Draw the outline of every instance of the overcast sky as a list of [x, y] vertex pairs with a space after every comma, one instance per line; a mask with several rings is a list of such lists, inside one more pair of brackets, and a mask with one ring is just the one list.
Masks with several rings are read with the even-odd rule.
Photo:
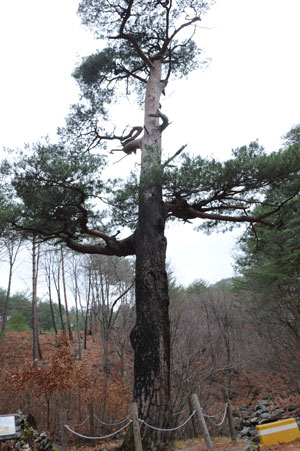
[[[188, 144], [187, 151], [213, 157], [224, 160], [230, 157], [232, 149], [257, 139], [268, 151], [277, 150], [281, 145], [281, 137], [294, 125], [300, 122], [300, 63], [299, 54], [300, 32], [299, 22], [300, 12], [300, 0], [218, 0], [203, 20], [197, 39], [204, 52], [202, 57], [211, 59], [209, 66], [191, 74], [188, 80], [181, 80], [168, 86], [162, 107], [172, 123], [164, 133], [164, 151], [171, 156], [182, 144]], [[57, 126], [62, 126], [70, 104], [78, 100], [78, 89], [71, 75], [79, 56], [87, 55], [98, 48], [90, 33], [82, 27], [76, 13], [78, 2], [74, 0], [0, 0], [0, 54], [1, 60], [0, 83], [0, 153], [3, 147], [22, 147], [25, 142], [32, 143], [47, 135], [54, 136]], [[179, 282], [187, 285], [198, 277], [212, 283], [233, 275], [232, 262], [233, 245], [241, 229], [232, 233], [207, 236], [193, 232], [193, 226], [189, 225], [183, 227], [173, 226], [167, 230], [168, 244], [168, 257]], [[116, 124], [132, 116], [133, 125], [142, 120], [143, 114], [129, 98], [122, 107], [117, 110]], [[24, 282], [24, 264], [18, 271], [16, 275]], [[136, 161], [127, 158], [125, 163], [128, 167]], [[5, 278], [1, 277], [0, 286], [6, 286]]]

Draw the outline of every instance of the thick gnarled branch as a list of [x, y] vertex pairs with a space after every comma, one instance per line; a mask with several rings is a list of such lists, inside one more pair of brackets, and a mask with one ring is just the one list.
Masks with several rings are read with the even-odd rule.
[[65, 237], [64, 240], [68, 247], [77, 252], [82, 253], [94, 254], [99, 255], [119, 256], [120, 257], [124, 256], [135, 255], [134, 235], [130, 235], [130, 236], [122, 240], [117, 240], [114, 238], [106, 239], [105, 243], [97, 243], [93, 244], [85, 243], [81, 243], [69, 237]]
[[163, 132], [170, 124], [167, 116], [164, 114], [159, 110], [156, 110], [158, 111], [154, 114], [149, 114], [150, 117], [154, 117], [162, 119], [162, 123], [159, 127], [160, 132]]
[[[270, 217], [279, 211], [282, 205], [282, 204], [263, 214], [256, 216], [255, 215], [251, 216], [246, 213], [242, 215], [234, 214], [230, 214], [226, 215], [222, 214], [209, 212], [202, 209], [198, 209], [188, 204], [186, 200], [182, 198], [178, 198], [171, 203], [166, 203], [165, 206], [167, 216], [172, 216], [187, 221], [198, 218], [203, 219], [217, 221], [229, 222], [242, 223], [259, 223], [265, 225], [269, 227], [275, 227], [275, 224], [266, 220], [266, 218]], [[231, 210], [238, 209], [243, 209], [242, 206], [232, 206]], [[210, 211], [214, 210], [213, 206]]]
[[113, 149], [112, 148], [111, 153], [118, 151], [122, 151], [126, 154], [128, 155], [132, 153], [136, 153], [136, 150], [141, 149], [142, 143], [142, 138], [137, 139], [137, 138], [143, 130], [143, 127], [139, 126], [137, 126], [132, 128], [131, 132], [125, 137], [121, 140], [120, 140], [122, 145], [122, 149]]

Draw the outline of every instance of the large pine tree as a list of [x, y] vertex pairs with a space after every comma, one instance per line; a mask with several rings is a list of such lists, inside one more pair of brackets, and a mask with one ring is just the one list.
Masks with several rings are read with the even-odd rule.
[[[122, 256], [136, 255], [136, 323], [130, 336], [135, 357], [134, 370], [134, 400], [138, 403], [139, 416], [148, 423], [163, 428], [172, 426], [170, 368], [170, 341], [168, 284], [165, 261], [166, 251], [165, 225], [168, 220], [177, 219], [183, 221], [202, 220], [204, 227], [208, 230], [223, 223], [259, 223], [273, 228], [272, 215], [286, 202], [286, 198], [276, 202], [264, 202], [265, 187], [276, 187], [289, 177], [296, 177], [300, 168], [299, 145], [293, 145], [281, 152], [268, 155], [255, 143], [236, 150], [230, 160], [223, 162], [188, 156], [180, 145], [171, 158], [162, 158], [162, 135], [169, 122], [163, 108], [162, 95], [175, 75], [186, 75], [197, 66], [198, 50], [193, 36], [208, 5], [202, 0], [83, 0], [78, 10], [82, 20], [100, 40], [101, 50], [83, 60], [73, 73], [82, 90], [82, 102], [72, 108], [65, 129], [60, 130], [61, 141], [58, 145], [38, 144], [22, 155], [12, 169], [14, 188], [19, 201], [18, 209], [11, 221], [29, 232], [64, 243], [74, 250], [84, 253]], [[127, 94], [135, 91], [144, 107], [144, 124], [132, 124], [132, 130], [120, 135], [109, 133], [104, 129], [108, 103], [117, 100], [123, 88]], [[105, 166], [106, 140], [119, 140], [125, 153], [141, 151], [140, 174], [133, 173], [125, 182], [101, 178]], [[170, 436], [144, 427], [143, 433], [143, 449], [166, 450], [172, 447]], [[253, 214], [254, 206], [265, 204], [262, 214]], [[119, 236], [119, 229], [122, 225], [125, 231]], [[124, 445], [124, 449], [131, 449], [129, 445]]]

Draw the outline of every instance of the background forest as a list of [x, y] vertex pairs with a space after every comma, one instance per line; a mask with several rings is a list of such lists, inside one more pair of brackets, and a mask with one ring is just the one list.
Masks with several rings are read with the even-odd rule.
[[[48, 286], [42, 300], [37, 299], [38, 331], [38, 345], [42, 358], [37, 369], [32, 366], [32, 316], [33, 312], [32, 293], [11, 293], [7, 304], [7, 289], [0, 290], [0, 309], [8, 315], [6, 325], [2, 321], [1, 344], [1, 413], [20, 409], [33, 414], [41, 429], [46, 429], [54, 440], [58, 439], [60, 405], [66, 408], [68, 421], [79, 425], [93, 409], [97, 418], [106, 423], [114, 423], [128, 416], [132, 393], [133, 355], [128, 336], [135, 322], [134, 282], [134, 267], [131, 260], [102, 256], [81, 256], [65, 250], [58, 250], [40, 245], [36, 256], [39, 266], [38, 280], [43, 287]], [[205, 411], [213, 413], [224, 407], [224, 393], [228, 391], [233, 407], [265, 397], [281, 401], [297, 401], [299, 394], [299, 268], [297, 200], [295, 202], [294, 215], [290, 214], [285, 226], [276, 232], [256, 227], [245, 234], [241, 243], [241, 253], [235, 265], [240, 277], [224, 280], [212, 286], [200, 279], [185, 288], [177, 284], [170, 269], [169, 274], [172, 357], [172, 399], [174, 412], [181, 412], [176, 421], [179, 425], [189, 409], [188, 396], [195, 392], [200, 393], [200, 401]], [[209, 421], [209, 429], [214, 435], [228, 434], [227, 424], [220, 427]], [[193, 437], [194, 432], [191, 424], [177, 433], [177, 438]], [[112, 432], [110, 428], [94, 423], [94, 435]], [[90, 422], [80, 428], [81, 433], [90, 434]], [[9, 240], [2, 238], [3, 250]]]

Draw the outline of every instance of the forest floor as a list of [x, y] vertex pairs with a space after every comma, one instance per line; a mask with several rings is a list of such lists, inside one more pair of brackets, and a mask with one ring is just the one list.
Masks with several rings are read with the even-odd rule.
[[[214, 450], [223, 451], [242, 451], [246, 449], [247, 442], [243, 441], [232, 442], [227, 438], [220, 438], [213, 439], [213, 444]], [[203, 440], [193, 440], [191, 441], [186, 441], [181, 443], [181, 446], [176, 448], [176, 451], [207, 451], [207, 448]], [[300, 450], [300, 438], [292, 442], [280, 444], [261, 448], [264, 451], [293, 451]]]
[[[2, 387], [4, 389], [5, 375], [10, 373], [11, 370], [22, 369], [25, 363], [32, 358], [32, 338], [30, 332], [17, 333], [15, 332], [10, 332], [0, 341], [0, 396]], [[265, 396], [272, 391], [278, 400], [286, 399], [288, 403], [291, 402], [290, 395], [285, 385], [283, 377], [275, 383], [271, 381], [271, 377], [267, 375], [263, 378], [261, 374], [257, 374], [251, 377], [251, 392], [243, 388], [243, 396], [235, 400], [235, 405], [240, 405], [251, 399], [252, 402]], [[83, 354], [81, 362], [76, 359], [76, 364], [85, 372], [94, 373], [99, 367], [99, 362], [102, 358], [102, 352], [100, 344], [93, 345], [92, 337], [88, 336], [88, 349]], [[226, 437], [215, 437], [213, 440], [214, 449], [218, 451], [241, 451], [245, 449], [247, 443], [242, 441], [232, 442]], [[57, 352], [55, 335], [51, 334], [41, 334], [40, 340], [45, 363]], [[112, 451], [119, 444], [115, 442], [110, 443], [97, 441], [86, 445], [83, 444], [69, 445], [69, 451], [87, 451], [98, 450], [105, 446]], [[203, 440], [195, 440], [180, 441], [176, 442], [176, 451], [206, 451], [207, 449]], [[263, 447], [263, 451], [289, 451], [296, 450], [300, 451], [300, 439], [293, 442], [269, 447]], [[5, 407], [0, 398], [0, 414], [5, 414], [9, 413]], [[69, 348], [72, 353], [76, 347], [76, 343], [74, 339], [74, 343], [70, 343]], [[256, 394], [255, 400], [252, 394], [255, 387]], [[10, 407], [16, 410], [11, 404]], [[280, 406], [279, 401], [276, 405]], [[276, 384], [276, 391], [274, 388]]]
[[[247, 444], [247, 442], [242, 441], [232, 442], [225, 438], [218, 438], [213, 440], [213, 444], [214, 450], [221, 451], [244, 451]], [[290, 443], [284, 443], [267, 447], [260, 448], [264, 451], [293, 451], [300, 450], [300, 438]], [[176, 448], [176, 451], [207, 451], [207, 448], [203, 442], [203, 441], [197, 443], [196, 441], [182, 443], [184, 447]]]
[[[242, 441], [232, 442], [226, 437], [218, 437], [212, 440], [214, 449], [216, 451], [244, 451], [248, 442]], [[175, 451], [207, 451], [207, 448], [202, 438], [198, 440], [194, 439], [193, 440], [189, 440], [177, 442], [176, 443]], [[300, 438], [290, 443], [284, 443], [267, 447], [260, 448], [264, 451], [293, 451], [300, 450]], [[70, 447], [68, 451], [90, 451], [97, 450], [101, 449], [101, 445], [95, 448], [89, 447]], [[104, 447], [105, 445], [108, 449], [112, 450], [116, 447], [116, 443], [107, 443], [102, 445]]]

